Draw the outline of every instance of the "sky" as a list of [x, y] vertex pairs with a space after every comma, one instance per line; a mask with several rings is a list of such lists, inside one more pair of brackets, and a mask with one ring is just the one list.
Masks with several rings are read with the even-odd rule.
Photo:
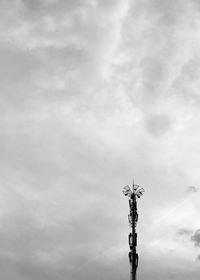
[[199, 180], [200, 152], [200, 79], [200, 0], [194, 0], [48, 0], [0, 0], [0, 230], [0, 279], [5, 280], [103, 280], [129, 280], [128, 245], [128, 199], [122, 195], [122, 188], [134, 181], [146, 190], [138, 202], [139, 219], [137, 224], [139, 261], [138, 280], [187, 280], [198, 280], [200, 273], [200, 184]]

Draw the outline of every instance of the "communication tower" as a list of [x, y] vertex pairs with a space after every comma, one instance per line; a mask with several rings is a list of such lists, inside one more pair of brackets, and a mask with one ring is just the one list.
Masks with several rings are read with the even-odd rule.
[[132, 280], [136, 280], [136, 272], [138, 265], [138, 255], [136, 250], [137, 244], [137, 238], [136, 227], [138, 219], [137, 204], [137, 198], [140, 198], [143, 194], [145, 190], [138, 185], [135, 185], [133, 180], [133, 187], [131, 191], [131, 189], [128, 185], [123, 188], [123, 191], [124, 195], [129, 197], [129, 206], [130, 212], [128, 216], [128, 221], [131, 228], [131, 232], [129, 234], [128, 239], [130, 250], [128, 255], [131, 268], [130, 273], [130, 279]]

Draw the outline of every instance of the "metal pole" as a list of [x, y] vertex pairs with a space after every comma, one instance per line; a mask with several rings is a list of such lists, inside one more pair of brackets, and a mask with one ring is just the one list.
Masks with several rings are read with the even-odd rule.
[[134, 193], [133, 191], [132, 198], [132, 203], [133, 207], [132, 212], [132, 244], [133, 242], [132, 247], [132, 253], [131, 251], [132, 257], [131, 269], [132, 279], [130, 280], [136, 280], [136, 252], [135, 235], [136, 231], [135, 227], [136, 213], [137, 206], [136, 205], [136, 198]]
[[128, 185], [123, 188], [123, 191], [124, 195], [129, 197], [130, 214], [128, 216], [129, 223], [131, 226], [131, 232], [129, 235], [129, 244], [130, 248], [129, 255], [129, 260], [131, 269], [130, 270], [130, 280], [136, 280], [136, 274], [138, 263], [138, 255], [136, 250], [137, 242], [136, 224], [138, 220], [137, 206], [137, 202], [136, 198], [140, 198], [144, 191], [145, 190], [138, 185], [135, 185], [133, 181], [133, 189], [132, 191]]

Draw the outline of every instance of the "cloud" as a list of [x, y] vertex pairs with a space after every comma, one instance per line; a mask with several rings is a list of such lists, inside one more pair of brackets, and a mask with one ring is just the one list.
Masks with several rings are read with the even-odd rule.
[[[117, 114], [125, 102], [126, 108], [128, 103], [118, 85], [113, 86], [112, 76], [115, 68], [113, 64], [118, 60], [116, 52], [121, 41], [121, 27], [129, 6], [129, 2], [120, 1], [65, 1], [33, 1], [24, 1], [12, 2], [11, 8], [5, 0], [0, 2], [1, 8], [7, 16], [1, 16], [1, 24], [0, 39], [4, 47], [2, 51], [3, 63], [6, 57], [7, 64], [1, 63], [2, 73], [2, 103], [10, 102], [10, 98], [17, 96], [16, 101], [11, 103], [14, 111], [21, 105], [22, 111], [27, 110], [31, 115], [38, 111], [50, 111], [56, 108], [55, 103], [63, 104], [65, 112], [69, 111], [83, 112], [87, 118], [97, 118], [105, 115], [105, 110], [110, 111], [110, 98]], [[10, 78], [14, 80], [10, 84]], [[110, 92], [114, 92], [110, 97]], [[99, 104], [100, 96], [102, 97]]]
[[167, 114], [161, 113], [159, 114], [150, 115], [148, 119], [147, 118], [145, 126], [149, 132], [150, 133], [156, 137], [162, 136], [170, 130], [172, 125], [172, 121], [171, 121], [169, 116]]
[[191, 235], [192, 237], [193, 230], [188, 228], [180, 228], [176, 233], [176, 235], [175, 239], [177, 242], [181, 244], [182, 242], [182, 246], [188, 246], [191, 240]]
[[199, 191], [199, 188], [194, 186], [190, 186], [189, 188], [188, 186], [187, 192], [190, 193], [195, 193]]
[[194, 246], [196, 247], [200, 247], [200, 229], [197, 229], [194, 234], [194, 235], [191, 236], [191, 241], [194, 242]]
[[179, 229], [180, 230], [176, 233], [179, 235], [182, 236], [186, 235], [184, 236], [190, 236], [192, 232], [190, 229], [184, 228], [183, 228]]
[[[101, 274], [103, 279], [121, 279], [129, 273], [127, 236], [129, 232], [127, 220], [128, 204], [121, 194], [121, 188], [132, 181], [132, 177], [145, 188], [146, 192], [138, 204], [139, 217], [138, 228], [138, 249], [140, 256], [140, 275], [142, 280], [149, 279], [181, 279], [188, 278], [199, 279], [194, 262], [196, 251], [191, 241], [198, 244], [197, 235], [190, 232], [199, 226], [199, 194], [181, 196], [191, 181], [195, 185], [199, 185], [199, 92], [199, 34], [199, 15], [191, 1], [116, 1], [112, 0], [94, 1], [25, 0], [21, 1], [0, 1], [0, 56], [1, 60], [0, 71], [0, 102], [1, 110], [0, 129], [0, 238], [1, 250], [0, 259], [2, 279], [79, 279], [97, 279]], [[197, 187], [189, 187], [188, 192], [197, 192]]]

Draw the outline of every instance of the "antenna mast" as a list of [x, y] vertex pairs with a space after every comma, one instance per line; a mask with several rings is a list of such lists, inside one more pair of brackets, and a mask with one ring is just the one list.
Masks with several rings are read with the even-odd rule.
[[130, 273], [130, 279], [132, 280], [136, 280], [136, 272], [138, 265], [138, 255], [136, 250], [137, 242], [137, 238], [136, 227], [138, 219], [137, 206], [137, 201], [136, 199], [141, 197], [141, 196], [145, 190], [138, 185], [135, 185], [133, 180], [133, 187], [132, 191], [131, 189], [128, 185], [123, 188], [123, 191], [124, 195], [129, 197], [129, 202], [130, 212], [128, 216], [128, 218], [129, 224], [131, 228], [131, 232], [130, 232], [128, 237], [130, 250], [129, 253], [129, 260], [131, 268]]

